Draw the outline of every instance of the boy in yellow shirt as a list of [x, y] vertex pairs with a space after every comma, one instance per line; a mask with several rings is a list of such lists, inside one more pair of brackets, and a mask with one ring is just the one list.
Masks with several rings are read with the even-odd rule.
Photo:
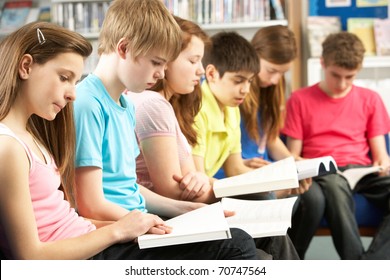
[[[259, 59], [254, 49], [246, 39], [234, 32], [219, 32], [211, 38], [212, 44], [205, 48], [205, 53], [202, 61], [205, 68], [205, 80], [202, 84], [202, 106], [195, 120], [195, 128], [197, 132], [197, 143], [193, 148], [192, 153], [197, 170], [205, 173], [212, 178], [218, 170], [223, 166], [226, 176], [232, 176], [237, 175], [253, 170], [244, 164], [241, 154], [240, 112], [238, 107], [244, 100], [249, 91], [251, 83], [259, 71]], [[293, 245], [288, 236], [271, 237], [255, 239], [257, 247], [272, 255], [274, 259], [295, 259], [299, 258]]]

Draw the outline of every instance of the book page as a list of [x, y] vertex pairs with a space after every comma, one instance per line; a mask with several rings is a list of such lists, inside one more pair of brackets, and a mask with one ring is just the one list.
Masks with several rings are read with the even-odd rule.
[[240, 175], [229, 177], [215, 181], [213, 187], [216, 197], [222, 197], [246, 194], [264, 192], [283, 189], [296, 188], [299, 186], [297, 172], [294, 157], [288, 157], [288, 158], [274, 162], [246, 173]]
[[336, 173], [337, 171], [337, 165], [335, 161], [332, 156], [323, 156], [325, 157], [320, 157], [311, 159], [307, 159], [296, 161], [296, 163], [298, 174], [298, 179], [300, 180], [313, 177], [320, 176], [328, 174]]
[[[138, 242], [141, 249], [151, 247], [148, 245], [150, 241], [153, 247], [164, 246], [166, 245], [188, 243], [201, 241], [231, 238], [229, 225], [227, 223], [221, 203], [219, 202], [205, 206], [181, 215], [166, 221], [166, 224], [172, 227], [172, 232], [169, 234], [160, 235], [156, 234], [146, 234], [138, 237]], [[201, 238], [197, 238], [198, 235]]]
[[284, 235], [286, 234], [287, 230], [291, 225], [292, 209], [297, 197], [290, 197], [290, 198], [267, 200], [245, 200], [230, 198], [223, 198], [221, 202], [225, 210], [235, 211], [235, 215], [231, 217], [226, 218], [230, 227], [234, 228], [234, 227], [243, 229], [254, 238], [261, 237]]
[[369, 174], [372, 173], [378, 172], [382, 170], [382, 166], [373, 166], [369, 167], [365, 167], [351, 168], [346, 170], [342, 172], [341, 171], [337, 172], [342, 175], [348, 182], [351, 189], [352, 190], [354, 189], [359, 180], [363, 178], [364, 176]]

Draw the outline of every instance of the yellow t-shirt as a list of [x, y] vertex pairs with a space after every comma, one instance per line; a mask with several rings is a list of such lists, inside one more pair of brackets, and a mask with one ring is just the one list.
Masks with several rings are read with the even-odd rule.
[[197, 132], [197, 136], [198, 144], [192, 148], [192, 154], [204, 158], [204, 165], [207, 175], [211, 177], [221, 168], [230, 154], [241, 153], [240, 111], [238, 107], [224, 107], [224, 117], [213, 94], [210, 89], [207, 82], [204, 81], [201, 86], [202, 92], [202, 106], [200, 111], [196, 117], [194, 126]]

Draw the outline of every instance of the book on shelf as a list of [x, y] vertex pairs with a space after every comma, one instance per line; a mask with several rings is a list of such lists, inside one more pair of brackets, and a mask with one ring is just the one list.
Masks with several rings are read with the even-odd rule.
[[106, 13], [110, 4], [110, 1], [98, 0], [100, 1], [82, 1], [78, 2], [74, 1], [64, 2], [57, 2], [52, 5], [52, 9], [51, 16], [53, 22], [80, 33], [90, 35], [91, 33], [98, 34], [102, 26], [103, 20]]
[[41, 6], [39, 9], [39, 14], [38, 19], [39, 21], [43, 21], [50, 22], [51, 20], [51, 7], [49, 6]]
[[333, 174], [337, 173], [337, 164], [332, 156], [325, 156], [321, 157], [296, 161], [297, 170], [298, 174], [298, 179], [300, 180], [329, 174]]
[[385, 19], [381, 19], [377, 18], [375, 19], [374, 20], [374, 32], [376, 48], [376, 54], [379, 56], [390, 56], [390, 20], [389, 18]]
[[283, 8], [283, 6], [281, 0], [271, 0], [272, 12], [273, 10], [274, 18], [277, 20], [281, 20], [285, 19], [285, 14]]
[[217, 198], [222, 197], [234, 196], [248, 194], [265, 192], [292, 188], [296, 188], [299, 186], [298, 181], [298, 176], [295, 161], [293, 157], [288, 157], [288, 158], [270, 163], [271, 164], [266, 165], [243, 174], [225, 178], [215, 181], [213, 187], [214, 193]]
[[338, 173], [346, 179], [352, 191], [355, 187], [356, 187], [357, 183], [366, 175], [382, 171], [384, 169], [380, 166], [369, 166], [367, 167], [360, 167], [350, 168], [343, 171], [338, 170]]
[[172, 233], [160, 235], [156, 234], [145, 234], [138, 237], [138, 243], [140, 249], [173, 245], [207, 241], [231, 238], [230, 228], [225, 217], [223, 208], [221, 202], [216, 202], [216, 203], [205, 206], [178, 216], [164, 222], [168, 225], [172, 227]]
[[325, 39], [329, 34], [336, 33], [341, 31], [341, 22], [339, 17], [335, 16], [309, 16], [307, 19], [307, 25], [309, 48], [311, 57], [320, 57], [322, 53], [322, 44]]
[[348, 18], [347, 21], [347, 31], [355, 34], [359, 37], [363, 44], [366, 50], [365, 55], [371, 56], [376, 55], [376, 49], [374, 31], [374, 18]]
[[225, 218], [231, 228], [239, 228], [245, 231], [254, 238], [258, 238], [272, 236], [278, 236], [285, 235], [289, 227], [291, 227], [291, 221], [293, 206], [297, 198], [298, 197], [292, 197], [288, 198], [267, 200], [244, 200], [232, 198], [222, 198], [221, 201], [224, 209], [234, 211], [235, 215]]
[[32, 8], [32, 1], [8, 1], [4, 3], [1, 15], [0, 22], [0, 29], [4, 32], [10, 32], [14, 31], [25, 24], [31, 8]]
[[38, 21], [39, 15], [40, 13], [40, 9], [37, 7], [31, 7], [27, 16], [25, 20], [25, 24], [33, 22]]

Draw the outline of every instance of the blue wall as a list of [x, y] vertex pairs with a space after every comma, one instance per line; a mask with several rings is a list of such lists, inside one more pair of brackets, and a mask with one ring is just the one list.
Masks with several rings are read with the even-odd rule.
[[346, 26], [347, 18], [352, 17], [366, 17], [387, 18], [388, 16], [388, 6], [376, 7], [356, 7], [356, 0], [351, 0], [351, 7], [330, 7], [332, 8], [325, 7], [326, 0], [309, 0], [309, 16], [339, 16], [341, 20], [343, 30], [346, 30]]

